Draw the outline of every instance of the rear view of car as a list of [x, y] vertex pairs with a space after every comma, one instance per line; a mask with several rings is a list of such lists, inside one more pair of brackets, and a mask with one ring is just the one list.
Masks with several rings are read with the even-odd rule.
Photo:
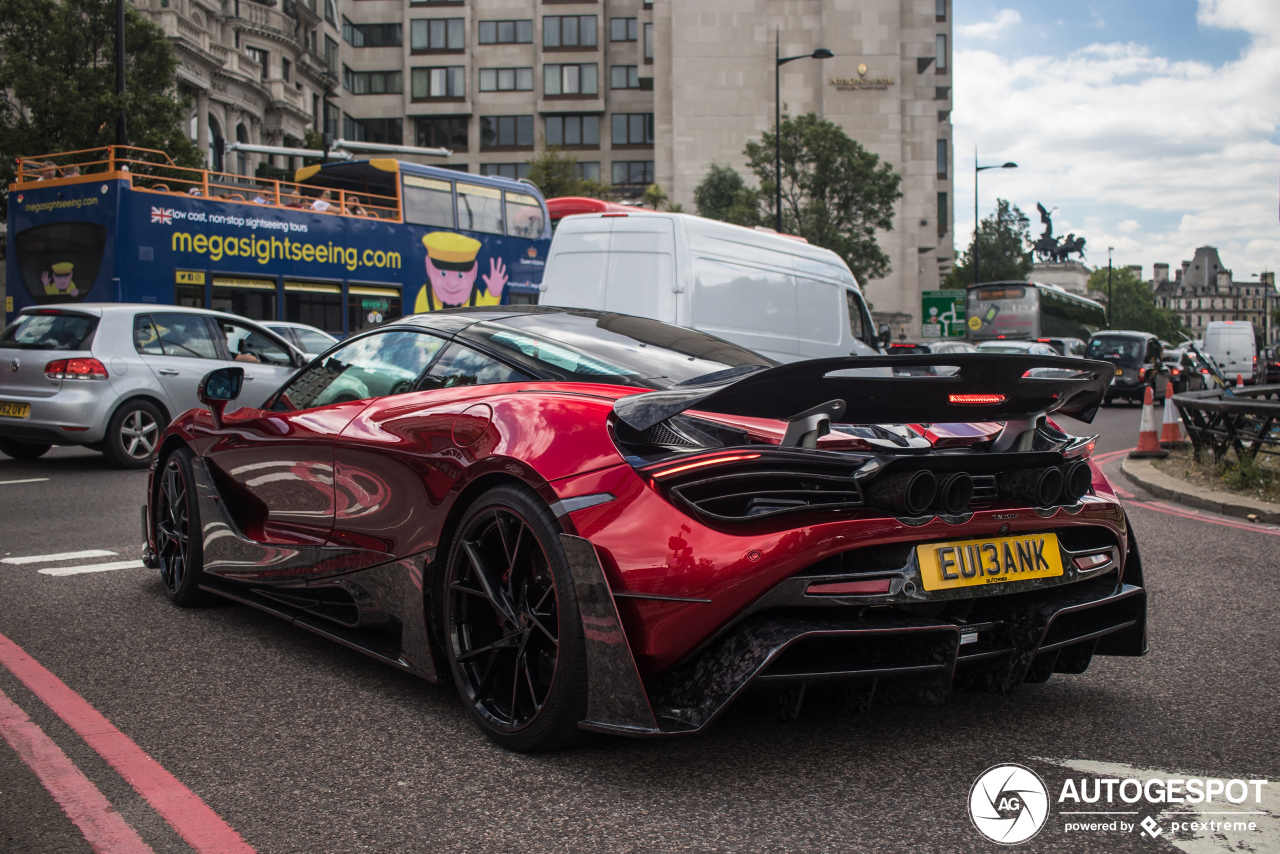
[[1088, 342], [1086, 358], [1110, 362], [1114, 367], [1114, 378], [1106, 397], [1107, 402], [1123, 397], [1131, 402], [1142, 403], [1146, 387], [1152, 387], [1157, 397], [1163, 396], [1169, 374], [1161, 360], [1163, 348], [1159, 339], [1147, 333], [1131, 331], [1108, 331], [1094, 334]]
[[1207, 324], [1202, 351], [1211, 357], [1230, 383], [1241, 377], [1245, 383], [1253, 383], [1257, 350], [1254, 330], [1251, 322], [1215, 321]]

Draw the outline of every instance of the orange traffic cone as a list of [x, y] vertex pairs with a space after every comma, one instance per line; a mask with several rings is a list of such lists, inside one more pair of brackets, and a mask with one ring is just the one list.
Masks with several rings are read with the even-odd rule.
[[1174, 392], [1172, 383], [1166, 383], [1162, 430], [1159, 443], [1161, 448], [1166, 450], [1186, 447], [1188, 443], [1184, 435], [1179, 413], [1173, 402]]
[[1243, 387], [1243, 378], [1241, 373], [1237, 373], [1236, 386], [1238, 388]]
[[1145, 391], [1138, 443], [1136, 448], [1128, 454], [1130, 458], [1137, 459], [1166, 458], [1169, 453], [1161, 449], [1155, 426], [1154, 403], [1153, 389], [1148, 385]]

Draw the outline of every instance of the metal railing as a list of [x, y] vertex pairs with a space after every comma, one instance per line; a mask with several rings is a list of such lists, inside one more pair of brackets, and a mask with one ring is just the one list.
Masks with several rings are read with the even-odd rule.
[[1180, 394], [1173, 397], [1193, 446], [1196, 461], [1200, 461], [1205, 450], [1212, 451], [1215, 462], [1220, 462], [1232, 448], [1241, 462], [1252, 460], [1259, 454], [1280, 455], [1280, 385], [1265, 385], [1228, 390], [1221, 388]]

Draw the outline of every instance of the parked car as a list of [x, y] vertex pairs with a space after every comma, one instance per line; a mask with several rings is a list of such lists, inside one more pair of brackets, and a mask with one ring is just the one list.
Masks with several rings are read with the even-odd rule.
[[1087, 348], [1086, 358], [1110, 362], [1114, 367], [1114, 378], [1106, 398], [1107, 403], [1122, 398], [1132, 403], [1142, 404], [1146, 387], [1151, 387], [1157, 400], [1164, 396], [1169, 374], [1162, 361], [1163, 347], [1159, 337], [1149, 333], [1123, 330], [1108, 330], [1095, 333], [1090, 337]]
[[[1106, 393], [1109, 365], [1059, 357], [973, 354], [850, 357], [780, 364], [722, 339], [640, 317], [542, 306], [498, 306], [416, 314], [362, 332], [306, 367], [258, 407], [223, 412], [242, 393], [238, 363], [204, 378], [204, 408], [183, 413], [166, 430], [147, 491], [145, 563], [158, 570], [169, 600], [184, 608], [222, 597], [258, 607], [424, 679], [452, 682], [473, 722], [496, 743], [523, 752], [565, 747], [588, 731], [638, 736], [686, 735], [703, 730], [749, 688], [774, 689], [788, 715], [798, 714], [807, 685], [839, 685], [851, 702], [941, 702], [954, 690], [1000, 691], [1087, 669], [1094, 656], [1145, 654], [1147, 599], [1139, 555], [1124, 508], [1090, 457], [1094, 439], [1063, 432], [1070, 419], [1091, 420]], [[842, 376], [899, 360], [956, 365], [960, 373], [946, 377]], [[1026, 382], [1027, 371], [1065, 366], [1074, 376]], [[346, 400], [354, 371], [368, 398]], [[970, 426], [968, 433], [903, 426]]]
[[258, 406], [307, 359], [282, 338], [251, 321], [227, 313], [174, 306], [84, 303], [66, 307], [28, 307], [0, 335], [0, 452], [19, 459], [38, 459], [54, 445], [82, 445], [99, 450], [115, 465], [127, 468], [145, 468], [170, 417], [197, 405], [197, 388], [202, 377], [214, 368], [233, 364], [244, 369], [246, 384], [241, 405]]
[[976, 346], [979, 353], [1002, 353], [1011, 354], [1015, 353], [1035, 355], [1054, 356], [1062, 355], [1049, 344], [1036, 341], [1031, 341], [1004, 339], [985, 341]]
[[1262, 348], [1259, 357], [1259, 371], [1265, 371], [1263, 382], [1270, 384], [1280, 383], [1280, 347], [1273, 346]]
[[1246, 384], [1252, 383], [1257, 362], [1257, 344], [1252, 323], [1243, 321], [1213, 321], [1206, 326], [1202, 352], [1212, 358], [1229, 383], [1235, 383], [1238, 376]]
[[1069, 337], [1036, 338], [1039, 343], [1049, 344], [1059, 355], [1075, 357], [1086, 357], [1087, 343], [1083, 339]]
[[1162, 356], [1162, 361], [1169, 374], [1169, 380], [1173, 385], [1175, 394], [1191, 391], [1201, 390], [1206, 387], [1206, 381], [1195, 358], [1189, 351], [1182, 348], [1163, 349]]
[[278, 334], [301, 352], [309, 359], [313, 359], [337, 343], [339, 339], [331, 334], [308, 324], [284, 321], [268, 321], [261, 325]]

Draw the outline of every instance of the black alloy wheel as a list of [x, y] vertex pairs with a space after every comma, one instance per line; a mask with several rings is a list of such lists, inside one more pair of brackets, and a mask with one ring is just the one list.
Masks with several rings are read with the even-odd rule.
[[191, 466], [192, 452], [182, 447], [164, 461], [152, 511], [156, 552], [167, 597], [177, 605], [187, 607], [206, 604], [210, 595], [198, 588], [202, 575], [202, 550], [200, 518]]
[[501, 746], [520, 751], [548, 750], [569, 745], [581, 735], [577, 725], [586, 714], [585, 643], [566, 558], [558, 540], [559, 528], [548, 507], [527, 488], [503, 485], [484, 494], [465, 514], [453, 539], [443, 598], [446, 649], [460, 696], [483, 731]]

